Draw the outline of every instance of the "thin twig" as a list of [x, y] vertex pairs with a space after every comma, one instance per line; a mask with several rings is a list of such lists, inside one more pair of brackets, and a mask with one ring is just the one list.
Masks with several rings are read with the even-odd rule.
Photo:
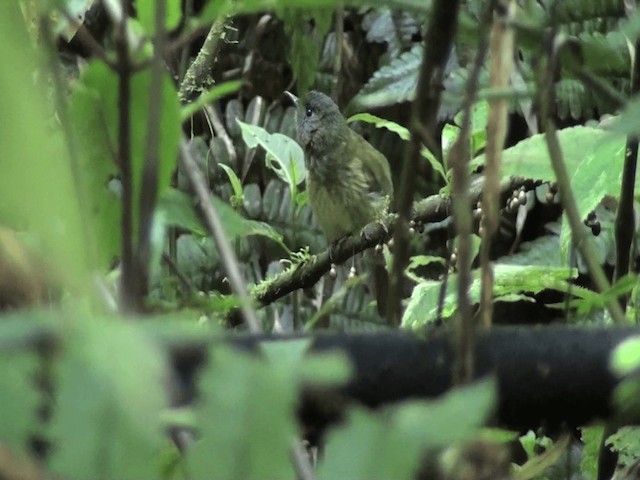
[[121, 308], [127, 312], [138, 312], [141, 308], [140, 300], [136, 292], [137, 287], [136, 283], [134, 262], [133, 237], [133, 195], [131, 153], [131, 131], [130, 118], [131, 96], [131, 76], [127, 34], [127, 17], [126, 10], [127, 0], [121, 0], [122, 14], [119, 21], [116, 25], [115, 38], [115, 46], [117, 57], [118, 87], [118, 161], [121, 174], [122, 192], [121, 244], [121, 283], [120, 288]]
[[336, 3], [335, 18], [335, 22], [334, 43], [335, 47], [333, 68], [332, 91], [332, 97], [336, 103], [338, 103], [341, 84], [340, 83], [342, 64], [343, 43], [344, 33], [344, 8], [342, 0]]
[[436, 0], [432, 10], [428, 32], [424, 40], [424, 54], [416, 91], [416, 98], [412, 105], [411, 124], [411, 140], [400, 178], [400, 187], [396, 201], [398, 215], [395, 226], [394, 253], [387, 304], [387, 324], [399, 326], [402, 313], [401, 296], [404, 273], [409, 257], [409, 223], [415, 187], [416, 174], [420, 160], [420, 151], [422, 147], [422, 139], [426, 136], [427, 147], [433, 152], [440, 151], [436, 141], [437, 120], [445, 68], [450, 54], [455, 34], [459, 1]]
[[217, 251], [233, 292], [238, 296], [241, 304], [241, 311], [245, 322], [252, 333], [259, 333], [261, 328], [255, 312], [251, 305], [251, 300], [248, 294], [245, 281], [242, 277], [236, 256], [225, 234], [222, 223], [213, 205], [210, 193], [205, 180], [190, 152], [187, 140], [183, 135], [180, 145], [180, 162], [198, 200], [204, 223], [215, 241]]
[[455, 229], [457, 237], [457, 258], [456, 263], [458, 271], [457, 288], [457, 324], [454, 330], [456, 357], [454, 368], [454, 382], [461, 385], [473, 379], [473, 353], [475, 345], [475, 322], [468, 291], [471, 283], [471, 247], [472, 219], [471, 212], [472, 200], [469, 194], [469, 140], [471, 132], [471, 119], [472, 109], [479, 87], [479, 77], [488, 49], [488, 31], [493, 12], [491, 1], [486, 7], [480, 27], [480, 37], [473, 66], [466, 85], [466, 95], [463, 107], [463, 116], [461, 128], [458, 138], [451, 150], [449, 160], [452, 171], [452, 191]]
[[155, 5], [155, 29], [154, 50], [149, 91], [146, 146], [139, 203], [138, 240], [135, 263], [138, 294], [143, 297], [148, 294], [150, 268], [151, 258], [151, 240], [153, 225], [153, 220], [158, 194], [158, 164], [160, 133], [162, 122], [162, 91], [165, 72], [164, 51], [166, 34], [165, 30], [166, 8], [166, 0], [156, 0]]
[[[581, 219], [580, 214], [571, 189], [570, 178], [567, 170], [552, 114], [555, 101], [554, 77], [556, 70], [559, 37], [555, 36], [551, 42], [548, 62], [540, 88], [540, 105], [543, 128], [551, 162], [557, 181], [559, 196], [568, 220], [574, 242], [587, 266], [596, 288], [599, 292], [606, 292], [610, 287], [606, 275], [597, 260], [598, 256], [591, 237]], [[615, 323], [619, 325], [623, 325], [628, 323], [617, 299], [604, 296], [605, 305]]]
[[[614, 282], [625, 276], [629, 272], [631, 265], [631, 252], [635, 230], [634, 197], [635, 183], [637, 171], [637, 163], [639, 140], [636, 135], [628, 135], [626, 142], [625, 155], [620, 196], [615, 223], [616, 259], [614, 274]], [[635, 94], [640, 90], [640, 61], [638, 61], [637, 54], [640, 49], [640, 41], [636, 41], [635, 48], [636, 55], [634, 59], [631, 91]], [[620, 296], [621, 309], [626, 310], [628, 295]]]
[[191, 283], [190, 279], [181, 271], [177, 264], [169, 253], [162, 253], [162, 259], [169, 268], [177, 277], [185, 292], [190, 295], [196, 292], [195, 287]]
[[[486, 160], [484, 169], [485, 183], [482, 200], [481, 236], [482, 240], [480, 251], [481, 279], [480, 312], [481, 323], [486, 327], [490, 326], [492, 322], [493, 306], [493, 291], [494, 279], [490, 256], [492, 241], [498, 226], [499, 216], [497, 201], [499, 194], [501, 155], [506, 137], [508, 124], [508, 104], [506, 99], [495, 99], [489, 101], [489, 108], [487, 126]], [[514, 49], [514, 33], [508, 24], [515, 13], [515, 5], [513, 0], [509, 0], [501, 9], [496, 9], [492, 27], [490, 47], [490, 84], [493, 89], [508, 88], [513, 65]]]

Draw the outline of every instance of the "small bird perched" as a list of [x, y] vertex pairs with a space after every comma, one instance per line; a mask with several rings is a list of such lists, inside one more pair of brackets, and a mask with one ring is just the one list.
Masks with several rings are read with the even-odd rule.
[[388, 162], [385, 156], [349, 127], [338, 107], [329, 96], [317, 91], [310, 91], [303, 101], [299, 101], [295, 96], [287, 92], [297, 106], [297, 133], [298, 141], [305, 153], [305, 164], [308, 172], [307, 185], [310, 205], [328, 241], [333, 242], [346, 235], [358, 232], [362, 227], [380, 218], [385, 213], [393, 193], [393, 186]]

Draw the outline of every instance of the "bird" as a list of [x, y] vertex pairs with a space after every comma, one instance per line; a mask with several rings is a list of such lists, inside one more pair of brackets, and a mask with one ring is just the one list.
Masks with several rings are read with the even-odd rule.
[[[303, 149], [307, 173], [306, 182], [309, 204], [328, 242], [334, 248], [344, 236], [360, 233], [366, 236], [363, 227], [382, 218], [389, 208], [393, 195], [393, 185], [389, 163], [385, 156], [350, 128], [336, 103], [327, 95], [318, 91], [310, 91], [302, 101], [290, 92], [286, 92], [296, 105], [296, 134], [298, 142]], [[386, 298], [388, 287], [388, 274], [381, 254], [373, 254], [367, 258], [372, 274], [370, 287], [377, 302], [378, 313], [383, 317], [386, 312]]]
[[380, 219], [386, 213], [393, 195], [393, 186], [389, 163], [384, 155], [376, 149], [361, 136], [350, 128], [335, 102], [330, 97], [319, 91], [310, 91], [303, 100], [299, 100], [293, 94], [286, 92], [297, 106], [296, 130], [297, 140], [304, 151], [309, 204], [329, 243], [335, 242], [344, 236], [357, 233], [366, 225]]

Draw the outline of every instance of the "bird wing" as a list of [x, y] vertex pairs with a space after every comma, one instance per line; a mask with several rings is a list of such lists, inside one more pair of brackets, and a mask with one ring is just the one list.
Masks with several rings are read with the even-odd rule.
[[379, 195], [393, 197], [393, 187], [389, 164], [385, 156], [376, 149], [357, 133], [351, 130], [352, 134], [351, 142], [348, 142], [352, 149], [352, 156], [361, 164], [362, 172], [365, 177], [370, 193], [374, 195]]

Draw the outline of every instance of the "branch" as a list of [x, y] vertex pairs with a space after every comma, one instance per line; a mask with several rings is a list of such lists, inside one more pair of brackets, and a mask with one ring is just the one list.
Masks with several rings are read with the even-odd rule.
[[[509, 107], [507, 98], [489, 100], [489, 109], [486, 129], [487, 133], [486, 158], [484, 173], [486, 186], [482, 198], [481, 241], [480, 254], [481, 278], [480, 313], [481, 323], [485, 328], [492, 324], [494, 278], [490, 255], [493, 238], [497, 230], [499, 220], [498, 203], [501, 162], [501, 156], [507, 134]], [[511, 0], [501, 8], [495, 8], [490, 45], [490, 87], [494, 89], [507, 89], [513, 68], [514, 54], [514, 33], [510, 23], [515, 15], [515, 3]]]
[[[554, 78], [561, 44], [558, 36], [553, 36], [550, 41], [548, 62], [542, 82], [539, 86], [540, 94], [540, 107], [543, 127], [550, 159], [556, 178], [561, 202], [568, 219], [574, 241], [588, 267], [589, 273], [597, 289], [601, 293], [607, 291], [610, 287], [607, 277], [597, 260], [597, 253], [591, 237], [582, 221], [575, 199], [572, 192], [570, 179], [552, 116], [555, 103]], [[615, 323], [619, 325], [627, 324], [627, 320], [617, 299], [604, 296], [605, 305]]]
[[210, 29], [203, 45], [196, 58], [190, 66], [185, 75], [178, 93], [181, 103], [186, 103], [192, 100], [214, 83], [210, 76], [211, 70], [216, 60], [221, 38], [224, 32], [224, 27], [226, 22], [225, 18], [218, 18], [214, 22]]
[[[339, 264], [343, 263], [356, 254], [389, 240], [395, 231], [397, 215], [390, 215], [382, 222], [375, 222], [365, 226], [362, 230], [367, 232], [366, 236], [355, 235], [346, 237], [333, 249], [324, 251], [305, 262], [299, 264], [271, 279], [267, 280], [256, 286], [252, 294], [253, 298], [261, 305], [267, 305], [298, 289], [313, 287], [330, 269], [332, 264]], [[450, 217], [452, 212], [451, 199], [438, 195], [434, 195], [414, 204], [412, 220], [419, 224], [427, 224], [440, 222]], [[506, 202], [513, 190], [524, 186], [528, 188], [532, 188], [540, 183], [535, 181], [518, 178], [504, 180], [501, 185], [502, 200]], [[475, 203], [480, 198], [482, 191], [482, 182], [471, 187], [469, 195]]]
[[250, 331], [258, 334], [261, 330], [260, 324], [251, 305], [251, 300], [246, 289], [246, 285], [239, 268], [236, 256], [226, 236], [220, 219], [213, 205], [210, 192], [204, 178], [190, 152], [187, 141], [183, 136], [180, 146], [180, 162], [198, 200], [204, 223], [215, 242], [217, 251], [233, 292], [239, 297], [243, 318]]
[[121, 307], [124, 311], [136, 312], [141, 309], [141, 299], [137, 292], [137, 283], [135, 273], [133, 242], [133, 193], [131, 155], [131, 131], [130, 118], [131, 96], [131, 76], [129, 50], [128, 51], [126, 0], [121, 0], [122, 15], [116, 25], [115, 32], [115, 46], [117, 57], [118, 87], [118, 161], [121, 174], [122, 190], [121, 245], [121, 272], [120, 293]]
[[427, 147], [433, 152], [440, 152], [440, 146], [437, 137], [437, 115], [439, 108], [445, 69], [451, 50], [455, 34], [460, 0], [437, 0], [433, 6], [427, 35], [424, 40], [424, 54], [412, 109], [410, 122], [411, 130], [411, 140], [400, 178], [400, 186], [396, 200], [398, 214], [395, 224], [394, 252], [387, 304], [387, 324], [392, 325], [400, 325], [402, 310], [401, 300], [404, 271], [409, 259], [409, 223], [414, 195], [416, 174], [420, 161], [420, 152], [423, 136]]
[[[636, 135], [628, 135], [626, 142], [625, 155], [619, 204], [616, 214], [615, 225], [616, 259], [614, 274], [614, 281], [618, 280], [627, 274], [630, 268], [631, 252], [635, 230], [634, 197], [639, 140]], [[640, 89], [640, 62], [636, 56], [640, 49], [640, 41], [636, 41], [635, 47], [634, 67], [631, 86], [632, 94], [636, 94]], [[628, 295], [620, 297], [621, 305], [624, 311], [627, 305]]]
[[457, 361], [454, 367], [456, 382], [462, 384], [472, 378], [474, 366], [472, 353], [475, 340], [475, 324], [469, 294], [469, 288], [471, 281], [472, 246], [471, 242], [472, 224], [471, 207], [472, 203], [469, 193], [469, 163], [470, 159], [469, 140], [471, 132], [472, 108], [478, 92], [480, 72], [488, 50], [488, 37], [487, 33], [493, 13], [493, 2], [489, 1], [486, 5], [480, 27], [481, 31], [478, 47], [471, 72], [467, 82], [461, 129], [457, 139], [450, 152], [449, 161], [452, 172], [452, 191], [455, 227], [457, 238], [457, 257], [456, 264], [458, 269], [457, 292], [457, 324], [454, 341], [457, 349]]
[[151, 257], [151, 239], [153, 227], [153, 221], [158, 195], [158, 162], [163, 101], [162, 94], [165, 65], [163, 58], [166, 40], [165, 24], [166, 14], [166, 0], [157, 0], [155, 4], [155, 34], [149, 93], [146, 146], [139, 203], [138, 240], [135, 265], [139, 294], [143, 297], [148, 294]]

